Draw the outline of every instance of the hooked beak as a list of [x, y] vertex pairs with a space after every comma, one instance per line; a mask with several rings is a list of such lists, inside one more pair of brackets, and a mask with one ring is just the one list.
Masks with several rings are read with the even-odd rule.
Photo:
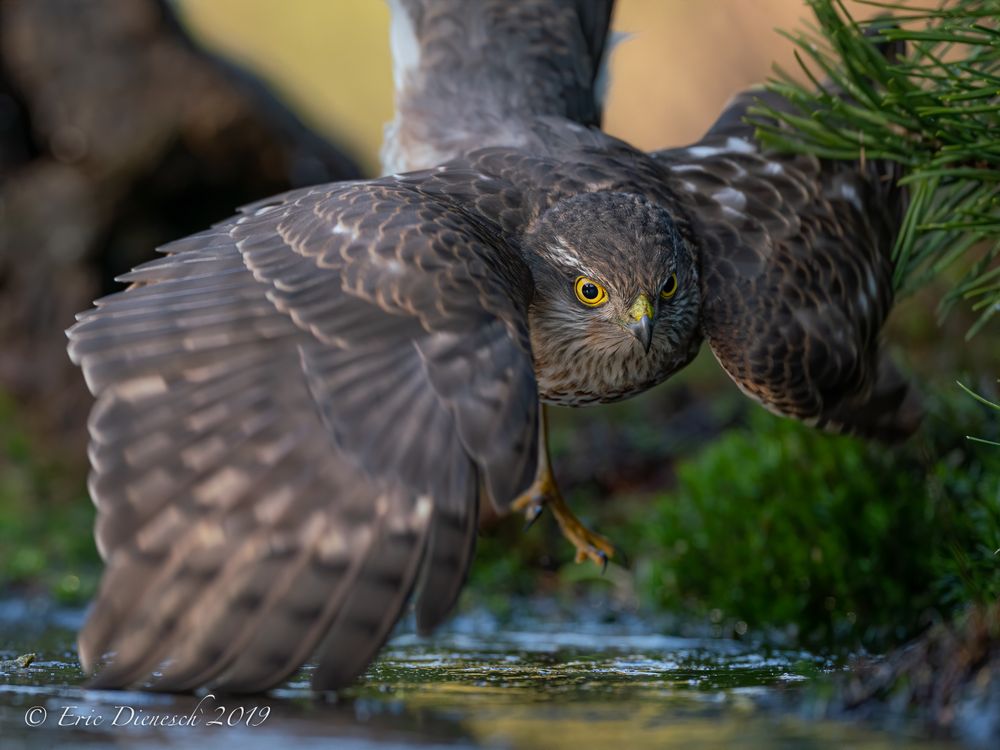
[[648, 354], [652, 340], [654, 308], [646, 294], [640, 294], [634, 302], [629, 311], [630, 322], [626, 324], [629, 331], [633, 334], [643, 347], [644, 351]]

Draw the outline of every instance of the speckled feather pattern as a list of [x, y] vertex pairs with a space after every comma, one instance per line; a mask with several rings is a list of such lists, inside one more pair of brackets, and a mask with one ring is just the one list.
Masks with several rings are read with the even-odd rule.
[[884, 163], [859, 164], [821, 161], [809, 156], [760, 153], [752, 138], [752, 128], [739, 119], [755, 98], [769, 97], [772, 105], [783, 106], [775, 95], [750, 91], [736, 98], [717, 124], [697, 146], [653, 154], [668, 170], [698, 246], [703, 277], [702, 329], [721, 365], [745, 393], [775, 412], [832, 429], [898, 439], [915, 428], [921, 412], [913, 394], [880, 350], [880, 331], [892, 304], [890, 251], [905, 207], [906, 192], [896, 186], [897, 175]]

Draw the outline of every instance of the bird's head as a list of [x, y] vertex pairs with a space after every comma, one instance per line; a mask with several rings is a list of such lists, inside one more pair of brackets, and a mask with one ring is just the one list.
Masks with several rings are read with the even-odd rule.
[[576, 195], [553, 204], [533, 225], [526, 238], [526, 256], [532, 272], [535, 288], [531, 311], [532, 343], [539, 369], [548, 365], [571, 368], [581, 365], [601, 377], [600, 368], [604, 368], [610, 381], [599, 386], [614, 390], [618, 381], [623, 388], [648, 386], [653, 373], [665, 376], [687, 363], [700, 340], [699, 326], [700, 291], [693, 253], [682, 238], [668, 210], [636, 194], [603, 191]]

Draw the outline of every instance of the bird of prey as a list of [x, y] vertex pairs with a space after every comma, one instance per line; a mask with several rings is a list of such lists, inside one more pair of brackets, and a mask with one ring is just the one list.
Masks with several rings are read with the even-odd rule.
[[347, 685], [374, 657], [411, 596], [421, 632], [439, 625], [455, 603], [473, 553], [480, 500], [500, 509], [550, 507], [581, 556], [601, 561], [613, 552], [609, 542], [580, 525], [560, 497], [548, 468], [541, 404], [581, 406], [625, 399], [656, 385], [691, 361], [703, 340], [741, 390], [773, 411], [827, 428], [888, 437], [914, 428], [907, 388], [880, 351], [879, 332], [892, 300], [890, 249], [905, 198], [880, 163], [836, 163], [763, 151], [742, 115], [758, 93], [739, 95], [697, 145], [647, 154], [599, 131], [596, 93], [611, 4], [568, 0], [477, 3], [397, 0], [393, 25], [399, 111], [385, 155], [405, 169], [445, 160], [426, 169], [296, 190], [246, 207], [227, 222], [162, 248], [165, 256], [123, 276], [130, 288], [97, 302], [69, 332], [69, 349], [97, 398], [90, 422], [91, 493], [99, 509], [96, 536], [107, 570], [79, 642], [81, 659], [97, 686], [179, 691], [206, 685], [229, 691], [258, 691], [277, 684], [308, 660], [314, 661], [313, 687], [327, 689]]

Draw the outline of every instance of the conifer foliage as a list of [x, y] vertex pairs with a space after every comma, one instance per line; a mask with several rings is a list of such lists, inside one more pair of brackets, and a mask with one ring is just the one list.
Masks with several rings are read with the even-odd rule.
[[854, 0], [850, 7], [856, 11], [875, 8], [875, 20], [857, 21], [843, 0], [809, 0], [816, 23], [805, 30], [786, 34], [796, 45], [796, 58], [809, 79], [802, 81], [779, 68], [769, 86], [792, 102], [792, 110], [781, 112], [760, 104], [754, 111], [762, 140], [777, 148], [837, 159], [887, 159], [902, 166], [911, 201], [894, 251], [896, 262], [895, 285], [903, 293], [942, 275], [956, 283], [942, 301], [942, 313], [958, 300], [965, 300], [980, 314], [968, 332], [969, 338], [1000, 312], [1000, 31], [1000, 0], [947, 0], [943, 2]]

